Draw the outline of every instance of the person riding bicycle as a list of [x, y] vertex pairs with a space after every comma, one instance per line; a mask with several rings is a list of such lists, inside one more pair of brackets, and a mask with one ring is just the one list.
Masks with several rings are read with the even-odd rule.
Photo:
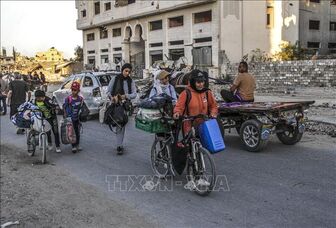
[[[177, 101], [176, 105], [174, 109], [174, 118], [177, 119], [182, 116], [194, 116], [202, 114], [208, 116], [212, 118], [216, 118], [218, 111], [218, 106], [214, 96], [211, 90], [206, 87], [206, 76], [204, 72], [197, 70], [193, 70], [190, 77], [189, 84], [185, 90], [181, 93]], [[186, 121], [183, 126], [183, 131], [185, 135], [190, 131], [192, 126], [190, 121]], [[201, 119], [195, 120], [195, 124], [198, 125], [204, 121]]]
[[[34, 104], [39, 107], [39, 108], [42, 112], [44, 118], [48, 121], [51, 126], [54, 135], [56, 150], [57, 153], [61, 153], [60, 144], [59, 132], [58, 127], [58, 122], [56, 112], [55, 110], [58, 104], [54, 104], [51, 99], [47, 96], [46, 96], [44, 91], [40, 90], [36, 90], [35, 93], [35, 99], [32, 104]], [[48, 144], [49, 144], [47, 149], [52, 150], [52, 146], [51, 133], [50, 131], [47, 132]]]
[[79, 95], [80, 90], [80, 86], [79, 82], [75, 81], [71, 84], [71, 88], [72, 94], [65, 98], [64, 105], [63, 104], [64, 110], [64, 114], [65, 118], [71, 118], [76, 136], [76, 143], [72, 144], [72, 152], [75, 153], [81, 150], [79, 146], [80, 140], [80, 128], [81, 124], [79, 119], [80, 117], [80, 113], [82, 109], [84, 106], [84, 101], [83, 97]]

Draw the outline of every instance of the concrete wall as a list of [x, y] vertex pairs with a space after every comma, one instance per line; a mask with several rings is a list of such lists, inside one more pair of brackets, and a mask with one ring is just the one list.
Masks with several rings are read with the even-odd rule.
[[[272, 87], [282, 87], [286, 86], [293, 87], [321, 87], [319, 86], [328, 87], [336, 87], [336, 59], [331, 60], [303, 61], [289, 61], [281, 62], [259, 63], [249, 63], [249, 72], [256, 76], [258, 90], [266, 89]], [[233, 78], [237, 73], [237, 65], [233, 65], [229, 73]]]

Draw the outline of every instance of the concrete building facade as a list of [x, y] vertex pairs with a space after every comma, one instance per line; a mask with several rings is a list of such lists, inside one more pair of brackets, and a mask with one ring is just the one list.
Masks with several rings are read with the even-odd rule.
[[187, 65], [197, 65], [201, 68], [207, 68], [214, 76], [219, 74], [221, 65], [226, 61], [237, 62], [241, 60], [243, 56], [258, 48], [267, 53], [273, 54], [279, 49], [279, 45], [284, 41], [295, 43], [299, 38], [299, 24], [300, 2], [293, 0], [250, 0], [246, 1], [238, 0], [228, 0], [168, 1], [120, 0], [113, 1], [76, 1], [76, 6], [78, 13], [77, 28], [83, 31], [83, 42], [84, 64], [93, 64], [98, 67], [108, 63], [117, 63], [122, 60], [133, 64], [137, 70], [147, 69], [157, 60], [171, 59], [175, 60], [184, 55]]
[[308, 48], [312, 49], [317, 50], [322, 54], [326, 54], [329, 52], [336, 53], [336, 3], [328, 0], [312, 0], [308, 1], [300, 1], [300, 30], [299, 39], [302, 46]]

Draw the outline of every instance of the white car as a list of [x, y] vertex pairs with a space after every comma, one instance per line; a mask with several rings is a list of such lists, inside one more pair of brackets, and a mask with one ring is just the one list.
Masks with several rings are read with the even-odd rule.
[[103, 103], [106, 98], [106, 94], [108, 85], [112, 77], [113, 77], [121, 73], [114, 71], [112, 72], [86, 72], [73, 75], [66, 79], [59, 89], [53, 92], [53, 102], [57, 103], [59, 107], [62, 111], [65, 98], [71, 94], [71, 85], [73, 81], [79, 82], [81, 86], [80, 91], [80, 95], [83, 97], [86, 104], [90, 111], [90, 115], [99, 113], [99, 108]]

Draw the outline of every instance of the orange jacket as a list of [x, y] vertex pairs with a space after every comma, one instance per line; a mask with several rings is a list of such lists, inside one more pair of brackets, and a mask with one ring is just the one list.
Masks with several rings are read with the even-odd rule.
[[[210, 116], [215, 117], [217, 116], [218, 110], [218, 106], [213, 94], [210, 89], [209, 91], [208, 89], [208, 101], [207, 99], [206, 92], [200, 93], [197, 92], [189, 86], [187, 87], [191, 92], [191, 98], [188, 106], [189, 108], [189, 116], [195, 116], [201, 114], [207, 115], [210, 113]], [[187, 97], [187, 92], [183, 91], [180, 95], [177, 101], [176, 105], [174, 109], [174, 113], [179, 113], [180, 116], [187, 116], [187, 114], [185, 110]], [[183, 125], [183, 130], [184, 134], [187, 134], [191, 129], [191, 123], [190, 121], [186, 121]], [[196, 119], [193, 125], [197, 126], [204, 121], [201, 119]], [[209, 107], [210, 111], [209, 113], [208, 110]]]
[[[206, 97], [206, 93], [207, 92], [199, 93], [197, 92], [189, 86], [186, 88], [189, 89], [191, 93], [191, 99], [188, 106], [189, 108], [189, 115], [192, 116], [200, 114], [203, 114], [208, 115], [208, 107], [211, 111], [209, 112], [211, 116], [217, 116], [218, 110], [218, 106], [213, 94], [209, 89], [208, 94], [208, 101]], [[174, 113], [178, 113], [181, 115], [179, 116], [185, 115], [186, 117], [185, 109], [186, 105], [187, 93], [186, 91], [183, 91], [180, 95], [177, 101], [176, 105], [174, 109]]]

